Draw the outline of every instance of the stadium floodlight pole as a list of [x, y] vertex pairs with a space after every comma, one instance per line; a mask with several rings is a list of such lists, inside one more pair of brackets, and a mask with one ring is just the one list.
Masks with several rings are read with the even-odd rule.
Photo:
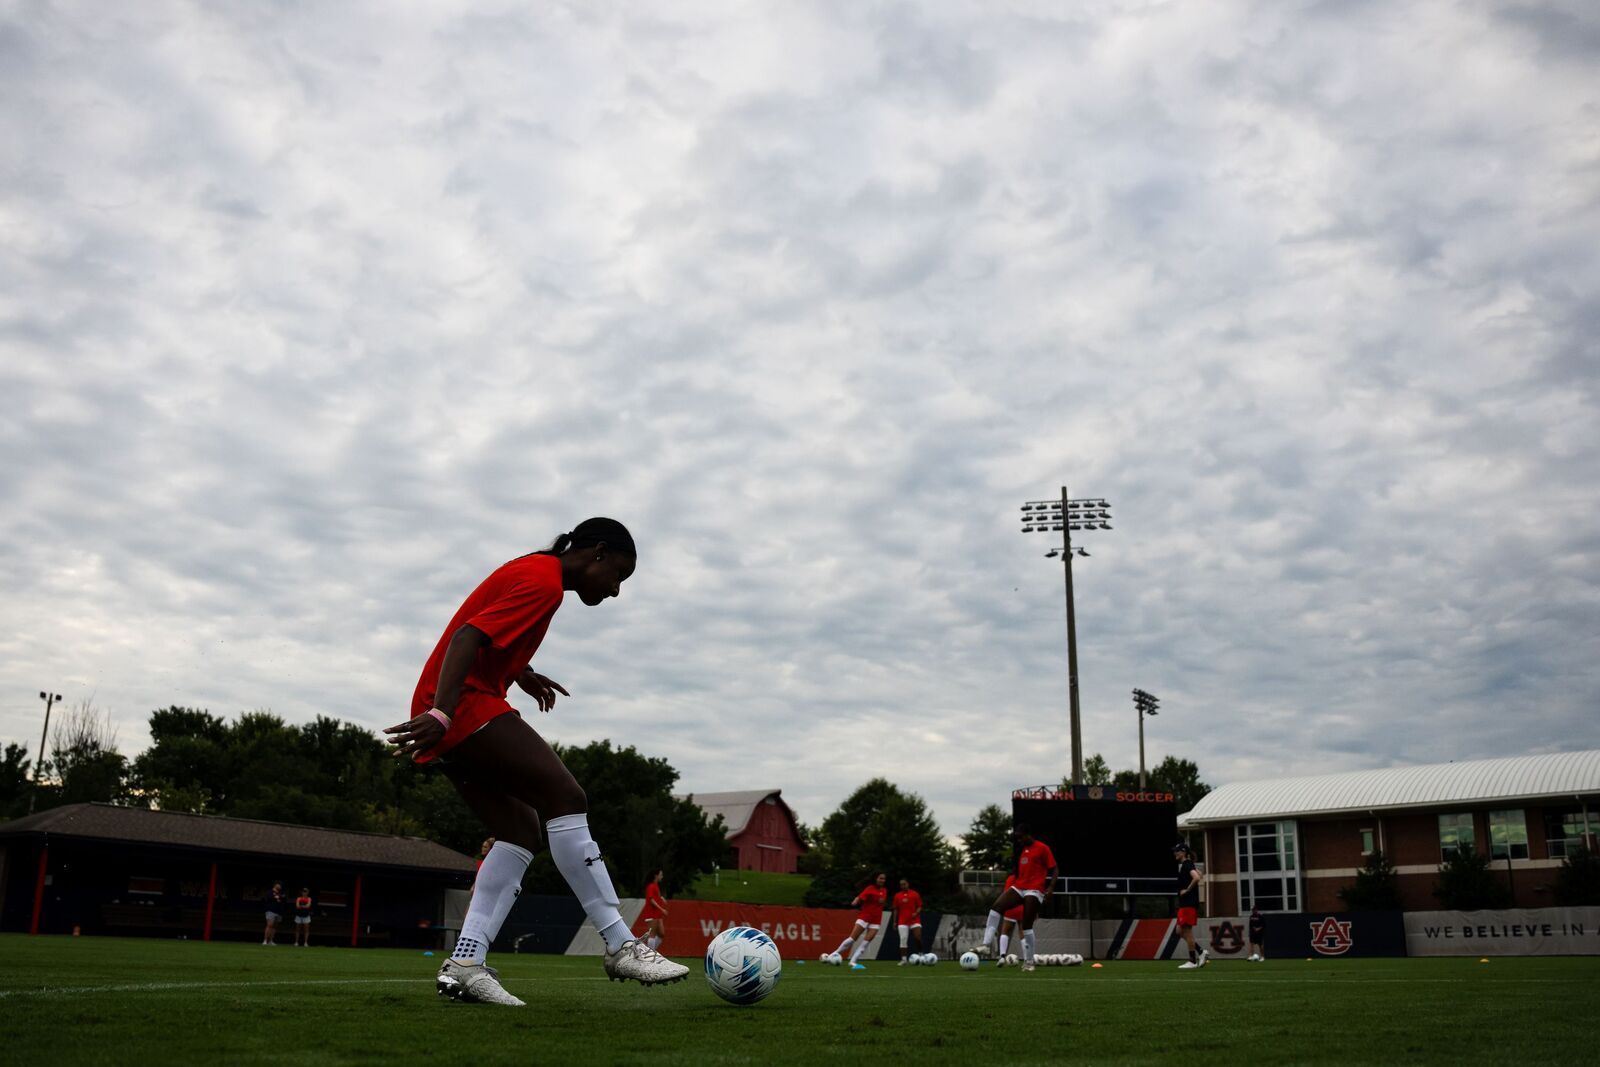
[[35, 758], [33, 778], [33, 788], [30, 793], [29, 804], [29, 814], [34, 813], [38, 791], [40, 771], [47, 739], [50, 714], [54, 703], [63, 700], [62, 695], [40, 691], [39, 696], [46, 704], [46, 710], [40, 748]]
[[1146, 766], [1143, 722], [1146, 716], [1155, 717], [1158, 713], [1159, 699], [1153, 695], [1136, 687], [1132, 692], [1139, 723], [1139, 785], [1142, 792], [1146, 787]]
[[1030, 501], [1022, 505], [1022, 533], [1063, 533], [1062, 547], [1046, 553], [1047, 558], [1062, 557], [1064, 566], [1068, 650], [1072, 785], [1083, 784], [1083, 767], [1080, 708], [1072, 563], [1074, 555], [1087, 557], [1089, 553], [1072, 545], [1071, 532], [1094, 529], [1111, 530], [1109, 504], [1102, 498], [1070, 499], [1067, 487], [1062, 486], [1060, 500]]

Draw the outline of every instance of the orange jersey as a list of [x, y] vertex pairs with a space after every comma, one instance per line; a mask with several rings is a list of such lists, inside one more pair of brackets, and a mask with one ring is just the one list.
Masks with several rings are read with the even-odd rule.
[[860, 909], [857, 917], [871, 925], [880, 925], [887, 895], [886, 888], [871, 885], [862, 890], [859, 896]]
[[1035, 840], [1022, 851], [1018, 861], [1018, 872], [1013, 886], [1019, 891], [1033, 891], [1044, 892], [1048, 891], [1048, 871], [1056, 867], [1056, 862], [1050, 848], [1043, 841]]
[[665, 902], [657, 882], [651, 882], [645, 888], [645, 903], [641, 913], [641, 918], [662, 918], [665, 914], [663, 906]]

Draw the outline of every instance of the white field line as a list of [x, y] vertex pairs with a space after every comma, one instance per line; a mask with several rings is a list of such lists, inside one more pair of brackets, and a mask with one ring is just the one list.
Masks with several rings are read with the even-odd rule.
[[[153, 982], [90, 986], [62, 986], [27, 989], [0, 990], [0, 1000], [19, 997], [62, 996], [119, 992], [153, 992], [177, 990], [218, 989], [249, 989], [278, 986], [336, 986], [343, 985], [420, 984], [433, 981], [429, 978], [317, 979], [269, 980], [265, 981]], [[532, 979], [537, 982], [558, 981], [606, 981], [603, 976], [578, 977], [574, 976], [557, 976]]]

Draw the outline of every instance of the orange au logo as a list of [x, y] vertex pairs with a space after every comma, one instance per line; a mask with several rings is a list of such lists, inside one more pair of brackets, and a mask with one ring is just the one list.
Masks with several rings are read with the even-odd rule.
[[1311, 945], [1319, 953], [1325, 955], [1342, 955], [1352, 947], [1353, 941], [1351, 935], [1352, 921], [1337, 921], [1332, 915], [1311, 924]]
[[1243, 950], [1245, 942], [1242, 928], [1233, 922], [1225, 920], [1210, 927], [1210, 949], [1220, 955], [1234, 955]]

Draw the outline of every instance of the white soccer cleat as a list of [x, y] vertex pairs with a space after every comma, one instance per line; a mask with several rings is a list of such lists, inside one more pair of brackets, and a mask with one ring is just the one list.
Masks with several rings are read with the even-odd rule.
[[618, 981], [635, 980], [646, 986], [669, 983], [685, 979], [688, 973], [688, 967], [669, 960], [650, 948], [643, 941], [633, 940], [626, 943], [613, 953], [607, 953], [604, 957], [604, 968], [609, 980]]
[[981, 943], [969, 950], [981, 960], [995, 957], [995, 951], [992, 945], [985, 943]]
[[1204, 967], [1209, 961], [1209, 954], [1207, 950], [1201, 949], [1199, 953], [1198, 967]]
[[1036, 966], [1034, 961], [1031, 960], [1021, 963], [1021, 970], [1025, 973], [1030, 973], [1034, 971]]
[[497, 971], [483, 964], [473, 965], [450, 959], [442, 965], [436, 979], [436, 990], [439, 995], [462, 1002], [484, 1003], [518, 1007], [525, 1006], [524, 1001], [507, 992], [500, 984]]
[[1180, 965], [1179, 969], [1184, 970], [1190, 970], [1197, 969], [1200, 965], [1193, 961], [1188, 961]]

